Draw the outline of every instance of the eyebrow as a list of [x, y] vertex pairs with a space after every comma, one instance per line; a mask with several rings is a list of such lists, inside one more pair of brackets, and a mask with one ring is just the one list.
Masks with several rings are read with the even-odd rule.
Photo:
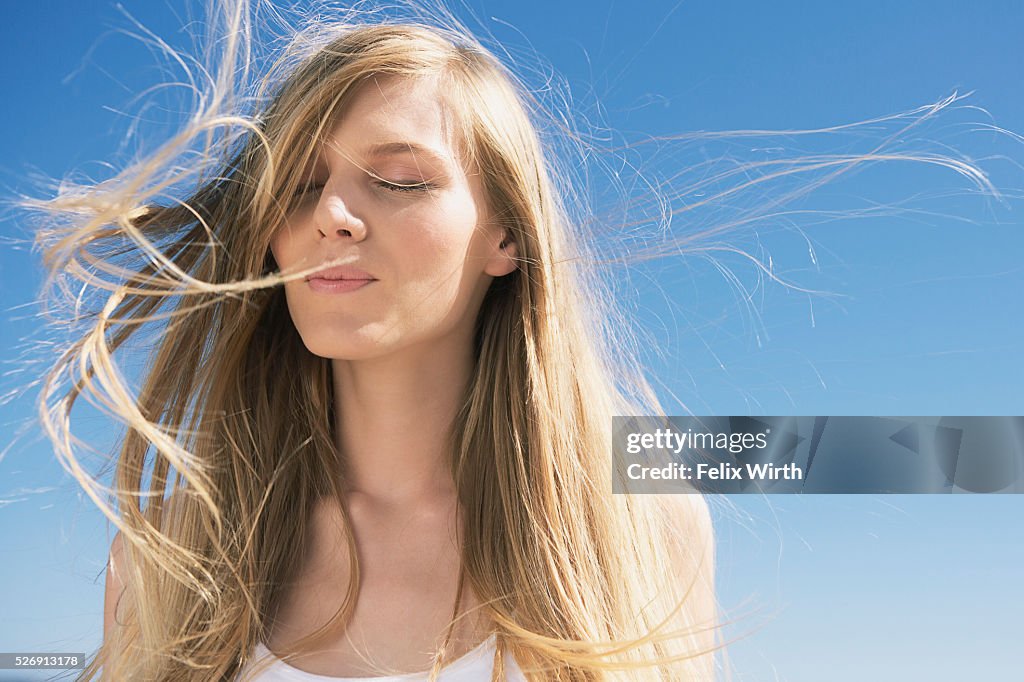
[[412, 153], [415, 156], [421, 156], [428, 160], [446, 167], [451, 163], [446, 154], [413, 142], [397, 141], [375, 144], [370, 146], [364, 151], [367, 156], [381, 157]]
[[[363, 153], [365, 157], [370, 158], [374, 157], [378, 158], [408, 154], [419, 156], [443, 169], [451, 169], [453, 162], [448, 155], [442, 152], [411, 141], [394, 141], [374, 144], [364, 149]], [[315, 168], [320, 168], [324, 162], [323, 150], [312, 159], [309, 169], [304, 174], [309, 175], [313, 173]]]

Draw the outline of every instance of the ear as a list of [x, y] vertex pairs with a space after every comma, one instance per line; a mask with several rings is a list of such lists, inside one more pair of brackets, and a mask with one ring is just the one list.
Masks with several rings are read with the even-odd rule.
[[492, 255], [485, 269], [486, 273], [494, 277], [498, 277], [506, 275], [518, 269], [518, 250], [516, 242], [503, 230], [500, 234], [500, 242], [495, 247]]

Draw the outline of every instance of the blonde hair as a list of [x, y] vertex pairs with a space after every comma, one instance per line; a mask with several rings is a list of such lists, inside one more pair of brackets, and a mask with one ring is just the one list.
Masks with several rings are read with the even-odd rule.
[[[49, 374], [40, 398], [41, 417], [59, 458], [121, 532], [130, 589], [124, 621], [104, 643], [81, 678], [141, 679], [223, 678], [236, 675], [266, 634], [284, 583], [294, 574], [310, 540], [309, 516], [318, 499], [343, 496], [337, 470], [330, 360], [309, 353], [291, 322], [280, 284], [308, 273], [277, 273], [268, 245], [307, 164], [332, 117], [342, 111], [359, 81], [374, 75], [442, 77], [464, 159], [479, 168], [491, 209], [518, 245], [519, 270], [494, 281], [476, 320], [476, 371], [450, 433], [450, 467], [464, 515], [463, 571], [498, 634], [499, 652], [509, 651], [531, 680], [712, 680], [715, 621], [709, 576], [714, 557], [707, 505], [699, 496], [612, 495], [610, 420], [612, 415], [665, 414], [643, 374], [630, 326], [597, 271], [594, 245], [565, 202], [576, 198], [567, 174], [538, 134], [543, 107], [504, 65], [454, 22], [313, 23], [285, 49], [251, 102], [231, 97], [250, 62], [247, 3], [225, 4], [224, 52], [210, 78], [209, 95], [184, 131], [148, 158], [97, 186], [71, 187], [37, 206], [53, 218], [39, 236], [52, 282], [69, 276], [109, 295]], [[117, 513], [75, 457], [68, 416], [80, 395], [95, 400], [127, 425], [114, 472]], [[132, 395], [112, 356], [141, 329], [159, 329], [137, 396]], [[333, 620], [294, 648], [311, 646], [350, 617], [360, 585], [354, 550], [346, 601]], [[178, 155], [196, 140], [206, 141], [192, 168], [174, 164]], [[173, 192], [180, 187], [198, 188], [179, 201]], [[497, 655], [493, 679], [502, 679], [502, 656]], [[140, 258], [133, 267], [115, 264], [125, 256]]]
[[[279, 595], [310, 540], [307, 519], [318, 498], [342, 495], [337, 477], [330, 361], [307, 351], [290, 320], [269, 249], [269, 238], [289, 208], [279, 198], [292, 196], [327, 121], [343, 107], [355, 85], [372, 75], [441, 77], [466, 160], [479, 168], [491, 210], [517, 244], [520, 269], [494, 282], [477, 318], [477, 370], [450, 434], [450, 465], [464, 517], [463, 570], [507, 650], [534, 679], [595, 680], [618, 668], [636, 677], [657, 660], [662, 679], [695, 679], [686, 661], [702, 653], [695, 637], [712, 622], [691, 623], [683, 606], [689, 585], [657, 568], [682, 564], [671, 554], [676, 528], [657, 500], [611, 495], [609, 416], [650, 411], [648, 406], [626, 399], [616, 381], [641, 386], [639, 376], [620, 376], [604, 341], [615, 316], [602, 307], [601, 283], [576, 265], [587, 263], [551, 180], [544, 152], [530, 120], [527, 92], [488, 52], [456, 32], [426, 25], [388, 23], [343, 27], [275, 85], [269, 106], [251, 123], [210, 110], [193, 122], [189, 136], [234, 122], [249, 128], [217, 173], [182, 202], [157, 204], [159, 155], [107, 185], [57, 197], [48, 207], [83, 218], [57, 240], [51, 232], [44, 257], [51, 271], [73, 271], [81, 246], [126, 239], [152, 262], [123, 275], [89, 333], [73, 346], [55, 369], [42, 401], [48, 405], [56, 378], [80, 368], [81, 374], [58, 407], [65, 413], [81, 392], [107, 393], [109, 410], [129, 424], [116, 465], [115, 489], [120, 515], [104, 510], [121, 531], [131, 593], [127, 619], [103, 645], [84, 678], [102, 671], [113, 679], [219, 678], [232, 674], [262, 637]], [[172, 300], [170, 319], [153, 351], [139, 396], [132, 398], [117, 375], [111, 354]], [[352, 551], [352, 580], [337, 620], [302, 641], [310, 643], [350, 616], [358, 589], [358, 567]], [[60, 437], [61, 422], [48, 412], [43, 415], [65, 461], [74, 468], [74, 455]], [[710, 562], [707, 531], [703, 543], [685, 549]], [[173, 468], [174, 515], [163, 508]], [[97, 505], [104, 503], [78, 470]], [[149, 485], [142, 482], [153, 449]]]

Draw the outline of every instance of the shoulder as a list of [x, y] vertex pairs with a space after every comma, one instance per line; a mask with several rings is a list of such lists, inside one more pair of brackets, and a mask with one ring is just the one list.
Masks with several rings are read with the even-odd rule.
[[694, 680], [714, 680], [714, 652], [716, 646], [718, 619], [718, 609], [715, 591], [715, 547], [713, 523], [708, 503], [703, 495], [695, 493], [681, 493], [660, 496], [666, 519], [667, 540], [674, 574], [686, 596], [686, 617], [689, 625], [695, 629], [692, 644], [698, 656], [691, 662]]
[[658, 495], [664, 517], [664, 536], [668, 552], [673, 564], [673, 572], [683, 580], [710, 598], [714, 591], [715, 557], [715, 540], [713, 523], [708, 503], [703, 495], [694, 493]]
[[709, 506], [705, 497], [698, 492], [658, 495], [665, 517], [666, 525], [670, 533], [686, 540], [690, 544], [699, 540], [713, 548], [713, 524]]
[[108, 640], [114, 625], [119, 620], [118, 615], [124, 612], [118, 607], [126, 591], [127, 579], [122, 535], [118, 531], [111, 543], [107, 567], [104, 597], [104, 621], [103, 625], [104, 639]]
[[[106, 572], [104, 598], [104, 640], [109, 637], [112, 627], [118, 623], [123, 623], [123, 617], [126, 612], [126, 601], [131, 598], [130, 579], [131, 573], [129, 569], [123, 533], [119, 530], [110, 543]], [[181, 512], [183, 497], [182, 492], [177, 492], [164, 502], [164, 511], [161, 525], [164, 533], [168, 532], [172, 523]]]
[[111, 542], [107, 567], [107, 577], [108, 583], [112, 579], [123, 583], [124, 569], [124, 555], [123, 540], [121, 532], [117, 532]]
[[659, 495], [665, 518], [665, 538], [673, 572], [683, 584], [691, 588], [697, 601], [693, 607], [702, 614], [699, 620], [713, 619], [715, 614], [714, 597], [715, 569], [715, 542], [713, 524], [709, 506], [703, 495], [694, 493], [684, 494]]

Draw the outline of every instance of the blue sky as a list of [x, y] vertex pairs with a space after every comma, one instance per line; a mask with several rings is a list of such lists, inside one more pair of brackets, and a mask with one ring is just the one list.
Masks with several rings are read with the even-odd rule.
[[[1024, 415], [1021, 306], [1024, 242], [1021, 218], [1022, 145], [967, 123], [991, 124], [1023, 134], [1024, 6], [1015, 2], [644, 2], [473, 2], [455, 10], [472, 28], [483, 26], [519, 56], [535, 49], [569, 84], [578, 113], [596, 126], [619, 130], [619, 141], [697, 131], [818, 129], [896, 114], [972, 91], [968, 109], [948, 110], [908, 144], [935, 152], [942, 143], [976, 160], [1006, 194], [1004, 203], [966, 192], [971, 185], [947, 169], [907, 163], [874, 166], [822, 188], [795, 207], [849, 212], [876, 203], [905, 201], [914, 212], [820, 223], [799, 217], [786, 224], [757, 224], [724, 240], [772, 262], [778, 273], [802, 287], [836, 294], [810, 297], [780, 285], [763, 285], [744, 259], [721, 257], [748, 297], [723, 277], [712, 262], [695, 257], [639, 265], [632, 271], [630, 300], [654, 339], [648, 362], [666, 406], [704, 414], [825, 415]], [[731, 634], [759, 622], [764, 627], [732, 648], [734, 680], [945, 680], [1018, 678], [1016, 617], [1024, 603], [1019, 576], [1024, 540], [1016, 522], [1024, 508], [1017, 496], [777, 497], [715, 499], [721, 598], [726, 609], [760, 609]], [[161, 79], [158, 58], [114, 28], [133, 28], [111, 1], [12, 4], [0, 29], [0, 68], [8, 97], [0, 112], [0, 190], [31, 192], [28, 176], [103, 175], [131, 121], [133, 93]], [[99, 644], [106, 524], [55, 461], [37, 429], [15, 440], [0, 460], [0, 584], [4, 585], [0, 650], [87, 651]], [[843, 136], [781, 136], [667, 145], [645, 158], [652, 177], [666, 177], [713, 157], [755, 162], [783, 153], [867, 152], [897, 127], [881, 125]], [[5, 373], [16, 369], [20, 351], [39, 327], [30, 304], [41, 280], [38, 259], [20, 244], [24, 230], [5, 214], [0, 225], [0, 349]], [[123, 1], [126, 11], [177, 48], [190, 47], [182, 28], [187, 3]], [[0, 406], [4, 448], [34, 411], [32, 389]], [[684, 218], [706, 226], [757, 206], [772, 188]], [[144, 131], [164, 131], [174, 115], [156, 106], [145, 111]], [[2, 377], [5, 395], [30, 380], [24, 371]], [[86, 422], [97, 444], [113, 436], [113, 428]]]

